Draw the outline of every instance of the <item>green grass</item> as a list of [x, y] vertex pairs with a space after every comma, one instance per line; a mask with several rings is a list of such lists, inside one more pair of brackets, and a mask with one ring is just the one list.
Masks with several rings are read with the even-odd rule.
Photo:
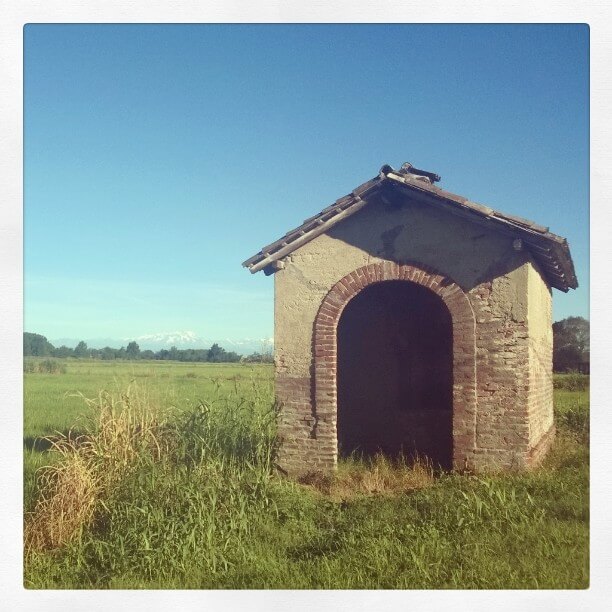
[[[32, 512], [39, 492], [33, 469], [53, 459], [43, 445], [32, 442], [39, 436], [77, 426], [83, 432], [96, 430], [77, 416], [86, 410], [83, 399], [69, 395], [77, 391], [94, 398], [102, 387], [118, 393], [130, 385], [145, 390], [152, 403], [171, 409], [149, 424], [158, 440], [167, 440], [163, 454], [140, 447], [134, 460], [109, 485], [99, 488], [92, 520], [62, 546], [29, 554], [25, 567], [25, 585], [30, 588], [344, 588], [434, 589], [451, 588], [588, 588], [588, 391], [554, 390], [558, 437], [544, 465], [531, 473], [486, 477], [447, 475], [435, 478], [422, 466], [392, 465], [380, 458], [365, 464], [347, 461], [340, 466], [337, 477], [301, 484], [279, 477], [272, 466], [275, 441], [271, 366], [68, 361], [66, 374], [25, 374], [25, 507]], [[93, 474], [109, 473], [108, 453], [99, 445], [89, 464]], [[104, 401], [89, 408], [100, 412]]]
[[553, 384], [555, 389], [563, 389], [571, 391], [587, 391], [589, 388], [590, 380], [590, 376], [576, 372], [569, 372], [567, 373], [562, 373], [554, 374], [553, 379]]
[[62, 361], [67, 368], [64, 374], [24, 373], [24, 415], [25, 505], [29, 510], [34, 498], [34, 475], [36, 470], [52, 458], [41, 452], [49, 447], [48, 442], [40, 438], [73, 429], [77, 431], [85, 426], [86, 407], [80, 394], [86, 397], [95, 397], [101, 389], [117, 392], [124, 390], [134, 380], [160, 405], [184, 408], [196, 405], [200, 401], [230, 390], [245, 397], [253, 393], [254, 387], [271, 402], [273, 394], [272, 371], [270, 366], [264, 365], [201, 364], [158, 361], [100, 361], [68, 359]]

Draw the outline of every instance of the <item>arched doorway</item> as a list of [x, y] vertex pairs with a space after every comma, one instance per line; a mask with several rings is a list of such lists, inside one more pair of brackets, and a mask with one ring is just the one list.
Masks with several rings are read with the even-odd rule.
[[400, 453], [426, 455], [436, 464], [446, 468], [452, 468], [453, 447], [453, 326], [450, 312], [442, 299], [428, 288], [409, 281], [392, 280], [369, 284], [349, 301], [341, 314], [337, 329], [337, 430], [339, 454], [344, 455], [354, 452], [367, 455], [380, 451], [392, 456]]

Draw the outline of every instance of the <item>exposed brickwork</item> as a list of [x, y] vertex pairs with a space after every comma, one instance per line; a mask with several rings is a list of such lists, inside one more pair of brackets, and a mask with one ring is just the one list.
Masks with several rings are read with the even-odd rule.
[[470, 302], [459, 286], [433, 269], [420, 265], [383, 262], [361, 267], [337, 282], [323, 299], [315, 321], [313, 343], [314, 388], [305, 380], [292, 379], [277, 371], [277, 394], [280, 401], [286, 403], [281, 424], [281, 434], [284, 441], [281, 460], [288, 471], [303, 471], [314, 467], [312, 459], [322, 468], [334, 468], [337, 461], [337, 433], [336, 428], [337, 394], [336, 383], [337, 361], [336, 330], [342, 312], [347, 303], [364, 288], [373, 283], [394, 280], [404, 280], [420, 284], [437, 294], [445, 303], [451, 315], [453, 327], [453, 360], [454, 372], [453, 395], [453, 464], [456, 469], [470, 468], [474, 461], [477, 419], [475, 321]]
[[529, 449], [529, 428], [527, 411], [529, 388], [529, 375], [528, 362], [529, 358], [527, 320], [521, 317], [516, 318], [498, 308], [496, 302], [500, 297], [493, 289], [492, 282], [485, 282], [468, 293], [476, 318], [478, 420], [476, 428], [476, 455], [474, 466], [477, 471], [489, 471], [519, 469], [525, 466]]

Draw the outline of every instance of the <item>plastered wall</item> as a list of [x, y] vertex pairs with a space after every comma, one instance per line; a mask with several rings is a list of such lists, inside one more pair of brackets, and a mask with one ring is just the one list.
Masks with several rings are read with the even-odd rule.
[[552, 297], [550, 288], [545, 281], [536, 263], [531, 261], [527, 264], [528, 284], [528, 319], [529, 341], [529, 409], [530, 445], [534, 450], [533, 454], [542, 454], [538, 447], [549, 444], [547, 437], [553, 426], [553, 395], [552, 362], [553, 339], [552, 328]]

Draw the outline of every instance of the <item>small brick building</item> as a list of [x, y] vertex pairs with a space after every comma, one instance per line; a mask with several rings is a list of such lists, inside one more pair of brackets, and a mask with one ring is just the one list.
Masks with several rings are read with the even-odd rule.
[[531, 221], [499, 212], [436, 187], [439, 176], [404, 164], [399, 171], [385, 165], [375, 176], [242, 264], [252, 271], [275, 275], [275, 370], [277, 399], [282, 403], [280, 464], [291, 474], [336, 468], [338, 454], [383, 452], [426, 455], [446, 469], [485, 471], [527, 468], [540, 462], [554, 437], [552, 367], [552, 287], [566, 292], [578, 285], [567, 241]]

